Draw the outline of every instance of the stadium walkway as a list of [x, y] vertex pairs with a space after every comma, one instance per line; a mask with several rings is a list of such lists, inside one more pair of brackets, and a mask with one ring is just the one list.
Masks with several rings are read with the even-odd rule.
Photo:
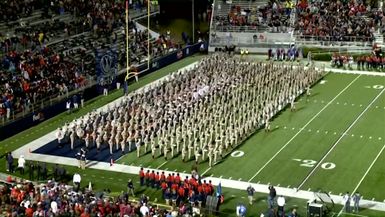
[[[78, 167], [78, 163], [75, 158], [63, 157], [33, 153], [31, 152], [50, 142], [56, 138], [55, 136], [56, 130], [55, 130], [38, 139], [27, 144], [12, 152], [14, 157], [18, 158], [20, 155], [24, 155], [27, 160], [37, 161], [50, 163], [55, 162], [60, 162], [60, 164]], [[211, 180], [214, 185], [221, 183], [222, 187], [237, 189], [246, 191], [246, 188], [251, 184], [257, 192], [269, 194], [268, 185], [228, 179], [226, 179], [215, 177], [204, 177], [203, 180]], [[87, 161], [87, 167], [89, 168], [137, 175], [139, 174], [140, 167], [120, 164], [116, 164], [110, 165], [110, 163], [95, 161]], [[308, 200], [313, 200], [315, 197], [314, 192], [301, 190], [297, 191], [297, 189], [291, 188], [275, 187], [277, 191], [278, 195], [280, 195]], [[385, 211], [385, 201], [383, 202], [363, 199], [360, 203], [360, 207], [380, 211]], [[370, 75], [378, 75], [374, 72], [344, 70], [338, 69], [338, 72], [334, 69], [330, 70], [339, 73], [360, 73]], [[345, 205], [342, 199], [342, 195], [330, 195], [335, 204]], [[109, 106], [114, 105], [123, 99], [122, 97], [98, 109], [104, 110]], [[147, 168], [149, 169], [159, 171], [164, 171], [165, 173], [176, 172], [176, 171], [159, 170], [154, 168]], [[190, 173], [182, 173], [178, 171], [182, 178], [183, 177], [190, 176]], [[181, 70], [193, 67], [197, 63], [193, 63], [181, 69]], [[135, 91], [143, 91], [149, 84]], [[385, 73], [379, 73], [380, 76], [384, 76]], [[166, 76], [160, 79], [167, 79], [167, 76]]]

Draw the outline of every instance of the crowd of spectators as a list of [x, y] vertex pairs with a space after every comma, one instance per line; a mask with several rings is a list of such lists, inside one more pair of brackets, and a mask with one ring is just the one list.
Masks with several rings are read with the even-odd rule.
[[[125, 57], [125, 45], [125, 34], [123, 29], [125, 18], [125, 6], [124, 2], [94, 0], [90, 1], [63, 1], [53, 0], [42, 6], [39, 1], [29, 0], [31, 1], [9, 1], [2, 3], [0, 14], [8, 18], [3, 20], [8, 26], [12, 16], [18, 25], [22, 23], [23, 14], [18, 12], [23, 11], [27, 17], [34, 11], [45, 11], [42, 15], [47, 21], [33, 26], [21, 25], [16, 28], [9, 28], [15, 32], [0, 33], [0, 72], [1, 76], [0, 85], [0, 118], [11, 119], [12, 115], [22, 111], [29, 111], [31, 105], [42, 99], [52, 98], [59, 95], [63, 95], [86, 84], [89, 76], [95, 76], [95, 59], [91, 57], [96, 49], [107, 48], [118, 40], [122, 45], [119, 51], [121, 58]], [[132, 63], [144, 63], [143, 55], [147, 55], [147, 31], [136, 30], [135, 25], [130, 21], [130, 43]], [[169, 38], [162, 35], [158, 40], [150, 40], [150, 52], [153, 56], [161, 56], [174, 46]], [[144, 8], [146, 1], [133, 1], [132, 7], [139, 9]], [[89, 31], [88, 35], [71, 38], [67, 37], [79, 32], [75, 28], [84, 31]], [[72, 16], [71, 20], [61, 21], [60, 15], [66, 12]], [[47, 14], [55, 15], [55, 20], [47, 19]], [[119, 39], [116, 32], [124, 32], [119, 35]], [[122, 67], [126, 62], [121, 60]], [[24, 6], [24, 2], [30, 4]], [[80, 46], [82, 49], [75, 48]]]
[[280, 1], [274, 0], [270, 0], [266, 5], [262, 6], [253, 5], [253, 8], [249, 3], [248, 7], [237, 5], [232, 5], [227, 17], [223, 16], [216, 16], [214, 21], [217, 26], [249, 26], [252, 28], [257, 28], [261, 26], [267, 27], [271, 27], [273, 32], [284, 31], [290, 26], [290, 16], [293, 11], [294, 3], [290, 0]]
[[48, 96], [55, 96], [68, 94], [69, 91], [85, 86], [86, 82], [86, 78], [80, 73], [80, 68], [73, 63], [65, 60], [62, 55], [53, 52], [46, 47], [36, 52], [29, 51], [19, 52], [14, 51], [5, 56], [2, 61], [2, 70], [0, 70], [1, 77], [0, 84], [0, 92], [2, 96], [0, 100], [0, 116], [3, 115], [9, 120], [11, 111], [17, 112], [29, 111], [30, 105]]
[[79, 216], [83, 217], [96, 216], [139, 216], [154, 217], [173, 216], [172, 211], [164, 208], [160, 208], [156, 205], [152, 205], [147, 196], [142, 195], [138, 201], [132, 201], [126, 192], [123, 193], [117, 197], [109, 197], [110, 190], [106, 189], [100, 192], [92, 191], [92, 189], [86, 188], [78, 190], [72, 186], [61, 182], [57, 182], [50, 180], [42, 184], [35, 184], [29, 181], [15, 180], [9, 179], [0, 185], [0, 205], [2, 209], [1, 216], [24, 216], [28, 217], [39, 216]]
[[[298, 13], [297, 15], [296, 30], [303, 36], [316, 36], [316, 40], [335, 41], [372, 41], [373, 37], [372, 33], [375, 31], [375, 24], [380, 20], [379, 18], [383, 12], [380, 13], [376, 8], [372, 8], [364, 3], [366, 2], [361, 0], [355, 1], [356, 0], [344, 1], [324, 1], [318, 0], [312, 1], [302, 0], [298, 3], [297, 8]], [[375, 13], [376, 15], [376, 19], [372, 19]]]

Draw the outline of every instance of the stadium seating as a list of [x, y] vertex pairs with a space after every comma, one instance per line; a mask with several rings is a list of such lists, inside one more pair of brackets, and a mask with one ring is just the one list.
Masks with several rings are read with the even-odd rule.
[[[58, 96], [67, 97], [71, 91], [92, 83], [96, 80], [95, 75], [95, 50], [112, 47], [117, 47], [120, 59], [120, 67], [125, 68], [125, 59], [124, 4], [116, 4], [112, 1], [103, 1], [95, 0], [81, 3], [77, 1], [69, 1], [61, 5], [54, 4], [50, 9], [51, 15], [47, 16], [46, 10], [39, 5], [33, 8], [28, 17], [23, 17], [23, 13], [18, 15], [13, 22], [0, 22], [1, 33], [0, 38], [0, 56], [2, 60], [0, 66], [0, 73], [3, 77], [0, 81], [0, 119], [6, 120], [17, 118], [18, 114], [22, 115], [40, 108], [42, 101], [54, 98]], [[131, 64], [139, 65], [147, 61], [147, 30], [138, 30], [133, 23], [130, 23], [130, 50]], [[175, 46], [162, 35], [158, 39], [150, 35], [150, 52], [152, 59], [165, 54]], [[135, 10], [141, 11], [140, 1], [134, 1]], [[2, 8], [0, 14], [7, 14], [11, 12]], [[102, 10], [108, 7], [115, 10]], [[95, 7], [88, 7], [91, 5], [95, 4]], [[136, 13], [137, 17], [141, 13]]]
[[298, 13], [297, 15], [296, 30], [300, 36], [311, 38], [318, 40], [331, 41], [372, 41], [374, 28], [375, 27], [374, 14], [378, 12], [376, 8], [372, 9], [363, 3], [353, 3], [353, 1], [315, 1], [310, 3], [305, 0], [299, 2], [297, 9]]
[[262, 0], [258, 1], [250, 1], [240, 0], [229, 3], [218, 1], [217, 0], [214, 11], [215, 13], [213, 22], [214, 28], [217, 31], [247, 32], [254, 31], [262, 32], [265, 31], [285, 31], [286, 27], [290, 27], [291, 4], [287, 4], [280, 2]]

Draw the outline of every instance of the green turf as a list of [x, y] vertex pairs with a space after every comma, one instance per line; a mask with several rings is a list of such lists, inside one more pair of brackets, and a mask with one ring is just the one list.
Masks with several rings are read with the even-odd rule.
[[[302, 97], [298, 100], [296, 112], [285, 110], [272, 121], [272, 132], [267, 133], [263, 131], [257, 132], [236, 149], [242, 151], [246, 154], [239, 158], [228, 156], [221, 162], [207, 171], [206, 175], [247, 181], [255, 175], [268, 160], [272, 159], [251, 182], [271, 183], [275, 185], [297, 187], [315, 167], [309, 167], [299, 166], [304, 162], [299, 162], [292, 159], [320, 161], [334, 144], [338, 141], [335, 147], [321, 163], [334, 163], [337, 167], [327, 170], [318, 166], [307, 181], [303, 185], [302, 189], [322, 189], [336, 194], [348, 191], [353, 191], [384, 144], [385, 134], [385, 94], [380, 95], [358, 120], [357, 119], [379, 93], [382, 89], [372, 89], [373, 85], [385, 85], [385, 77], [380, 77], [351, 75], [343, 74], [329, 74], [324, 79], [326, 83], [316, 85], [312, 90], [311, 98]], [[1, 142], [0, 149], [3, 153], [8, 150], [13, 150], [51, 131], [66, 122], [82, 115], [91, 110], [114, 100], [122, 95], [122, 91], [114, 91], [107, 97], [99, 97], [87, 103], [85, 108], [69, 115], [64, 113], [39, 125]], [[385, 192], [382, 187], [385, 179], [384, 170], [385, 153], [382, 153], [361, 184], [358, 189], [365, 198], [374, 198], [379, 201], [385, 200]], [[118, 192], [125, 189], [126, 180], [133, 177], [136, 181], [136, 176], [120, 173], [88, 169], [84, 172], [80, 171], [83, 176], [84, 186], [91, 180], [95, 185], [95, 189], [102, 189], [107, 186], [114, 191]], [[166, 162], [162, 157], [153, 160], [148, 153], [138, 159], [135, 153], [125, 155], [118, 163], [156, 168], [182, 171], [190, 171], [193, 161], [182, 163], [179, 156]], [[139, 83], [131, 84], [129, 90], [134, 90], [143, 85], [197, 60], [201, 56], [196, 56], [181, 61], [142, 78]], [[245, 192], [233, 189], [224, 189], [226, 203], [221, 211], [221, 216], [232, 216], [237, 202], [241, 201], [247, 203]], [[257, 196], [259, 201], [255, 207], [249, 209], [251, 216], [259, 216], [259, 212], [266, 210], [265, 195]], [[291, 199], [290, 206], [298, 205], [303, 217], [305, 200]], [[377, 212], [369, 210], [364, 210], [359, 214], [369, 216], [383, 216], [384, 212]], [[158, 191], [146, 189], [138, 189], [138, 193], [144, 192], [153, 196], [160, 196]], [[356, 81], [324, 109], [324, 107], [354, 79]], [[197, 167], [202, 172], [208, 168], [207, 162], [203, 162]], [[66, 167], [69, 172], [79, 171], [73, 167]], [[337, 207], [335, 212], [339, 212], [341, 207]], [[0, 162], [5, 165], [4, 157]], [[299, 132], [307, 123], [309, 123], [303, 130]], [[0, 172], [4, 172], [5, 168], [1, 168]], [[351, 129], [346, 130], [354, 123]], [[345, 131], [347, 135], [342, 136]]]

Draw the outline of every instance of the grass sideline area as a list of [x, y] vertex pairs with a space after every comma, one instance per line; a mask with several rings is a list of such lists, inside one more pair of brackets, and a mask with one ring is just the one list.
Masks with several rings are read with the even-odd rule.
[[[381, 92], [385, 83], [385, 77], [380, 77], [340, 74], [330, 74], [325, 77], [324, 81], [314, 87], [309, 102], [305, 97], [301, 97], [296, 104], [297, 108], [296, 112], [284, 111], [272, 122], [272, 133], [257, 132], [238, 147], [237, 151], [242, 151], [244, 155], [238, 158], [229, 156], [213, 168], [209, 169], [206, 161], [198, 166], [200, 171], [206, 171], [207, 176], [223, 177], [243, 180], [285, 186], [297, 186], [315, 169], [308, 180], [304, 184], [302, 189], [319, 189], [331, 191], [335, 194], [352, 191], [362, 177], [364, 178], [359, 191], [367, 198], [372, 197], [380, 201], [385, 199], [385, 192], [372, 186], [381, 186], [385, 179], [383, 172], [384, 166], [379, 162], [384, 162], [385, 154], [381, 154], [367, 175], [363, 176], [381, 148], [384, 144], [385, 132], [384, 124], [385, 96]], [[17, 135], [0, 142], [0, 149], [2, 153], [13, 150], [53, 130], [67, 122], [114, 100], [122, 95], [122, 91], [114, 91], [107, 97], [100, 96], [86, 103], [85, 108], [69, 115], [65, 113], [59, 115]], [[108, 187], [114, 192], [119, 192], [126, 189], [126, 183], [129, 177], [137, 182], [137, 176], [128, 174], [88, 169], [82, 172], [75, 167], [65, 167], [69, 173], [79, 172], [83, 176], [82, 185], [87, 187], [90, 180], [93, 184], [95, 189], [100, 190]], [[178, 157], [166, 162], [162, 157], [152, 160], [150, 155], [146, 155], [138, 159], [135, 154], [130, 154], [120, 159], [118, 163], [148, 166], [169, 170], [188, 171], [192, 165], [193, 161], [183, 164]], [[140, 81], [129, 86], [131, 92], [144, 85], [184, 66], [199, 60], [203, 56], [194, 56], [182, 60], [144, 77]], [[234, 216], [236, 203], [241, 202], [247, 205], [247, 196], [245, 191], [224, 188], [225, 203], [221, 209], [221, 216]], [[258, 216], [267, 209], [266, 194], [256, 194], [256, 202], [252, 207], [248, 207], [248, 216]], [[301, 216], [306, 216], [305, 209], [306, 201], [293, 198], [287, 198], [288, 207], [297, 207]], [[144, 193], [152, 198], [160, 197], [160, 191], [144, 188], [138, 188], [136, 194]], [[366, 216], [385, 216], [384, 212], [378, 212], [370, 210], [362, 210], [359, 215]], [[339, 212], [342, 206], [336, 206], [335, 212]], [[5, 172], [5, 166], [0, 168], [0, 172]], [[326, 169], [321, 168], [324, 163], [330, 163], [325, 166]], [[3, 157], [0, 161], [5, 165], [5, 161]], [[258, 173], [258, 168], [265, 168]], [[300, 166], [305, 163], [309, 166]], [[47, 165], [51, 169], [53, 165]], [[326, 155], [331, 150], [330, 154]]]

